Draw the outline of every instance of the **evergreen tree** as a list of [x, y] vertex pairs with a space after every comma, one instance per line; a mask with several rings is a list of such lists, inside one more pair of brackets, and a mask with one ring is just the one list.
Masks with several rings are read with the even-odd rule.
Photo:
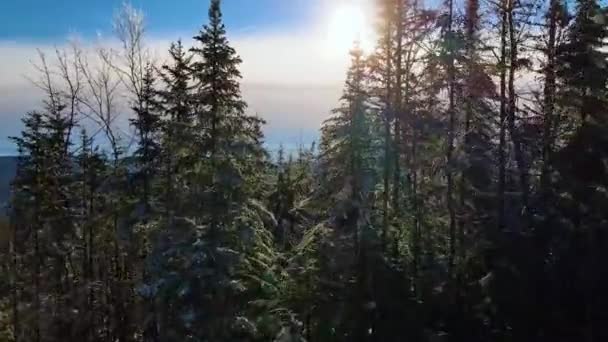
[[[594, 0], [577, 0], [574, 16], [568, 18], [560, 1], [501, 1], [488, 11], [478, 0], [448, 1], [431, 10], [416, 0], [383, 0], [378, 2], [379, 44], [369, 57], [355, 44], [339, 105], [322, 124], [319, 151], [301, 146], [296, 153], [280, 150], [277, 159], [269, 158], [263, 144], [262, 119], [248, 114], [240, 89], [240, 58], [226, 36], [219, 0], [211, 0], [208, 24], [194, 37], [196, 45], [188, 51], [179, 41], [170, 46], [168, 63], [158, 69], [146, 62], [141, 14], [127, 6], [115, 21], [123, 54], [101, 49], [98, 71], [88, 65], [84, 51], [74, 48], [74, 60], [59, 52], [56, 71], [42, 58], [40, 85], [47, 95], [41, 111], [26, 114], [21, 136], [13, 138], [20, 154], [10, 202], [9, 229], [0, 218], [0, 340], [14, 341], [439, 341], [603, 341], [608, 338], [605, 285], [608, 275], [601, 263], [607, 258], [608, 146], [606, 119], [606, 9]], [[124, 90], [131, 96], [136, 149], [123, 147], [116, 127], [117, 109], [112, 98]], [[99, 121], [100, 131], [75, 138], [72, 129], [88, 120]], [[517, 81], [535, 69], [543, 76], [537, 84]], [[95, 135], [104, 133], [112, 150], [104, 151]]]
[[[326, 338], [347, 339], [352, 334], [357, 341], [363, 339], [368, 332], [372, 310], [367, 304], [372, 301], [369, 283], [370, 271], [368, 267], [377, 236], [372, 227], [371, 209], [374, 188], [377, 181], [374, 140], [372, 134], [374, 130], [369, 115], [368, 95], [365, 84], [366, 64], [362, 51], [357, 44], [351, 51], [351, 63], [341, 100], [341, 106], [334, 110], [331, 118], [325, 121], [322, 130], [322, 138], [320, 156], [320, 165], [322, 172], [319, 199], [325, 201], [328, 215], [327, 224], [331, 230], [331, 243], [324, 248], [324, 257], [336, 260], [331, 262], [322, 264], [321, 271], [326, 282], [338, 284], [336, 288], [327, 288], [326, 293], [332, 300], [321, 314], [321, 324], [333, 320], [337, 325], [332, 328], [321, 326], [321, 331]], [[347, 311], [343, 314], [339, 314], [343, 310]]]
[[578, 118], [584, 122], [591, 118], [598, 122], [604, 121], [600, 114], [605, 108], [605, 88], [608, 75], [605, 62], [608, 55], [602, 49], [605, 45], [605, 39], [607, 32], [605, 21], [605, 12], [595, 0], [582, 0], [576, 2], [576, 13], [568, 30], [566, 40], [558, 49], [557, 53], [558, 65], [557, 75], [562, 84], [560, 95], [564, 100], [562, 104], [567, 107], [571, 107], [578, 114]]
[[47, 107], [48, 111], [43, 113], [33, 112], [28, 114], [24, 120], [25, 128], [21, 136], [13, 138], [22, 154], [17, 177], [14, 184], [15, 190], [13, 205], [16, 234], [22, 242], [20, 246], [15, 246], [31, 264], [31, 275], [32, 282], [24, 286], [31, 299], [32, 312], [28, 315], [33, 319], [33, 331], [26, 332], [32, 340], [38, 341], [44, 338], [55, 340], [70, 338], [65, 329], [70, 328], [73, 323], [68, 316], [55, 316], [53, 312], [73, 312], [76, 300], [74, 289], [76, 270], [68, 267], [76, 237], [70, 202], [71, 164], [65, 149], [68, 129], [68, 121], [62, 115], [61, 108]]
[[[259, 178], [255, 171], [261, 171], [265, 154], [262, 148], [261, 119], [245, 114], [246, 103], [241, 100], [238, 65], [241, 61], [233, 48], [229, 46], [221, 16], [219, 1], [212, 1], [209, 11], [209, 22], [194, 40], [200, 45], [192, 49], [194, 62], [189, 66], [181, 45], [173, 46], [171, 52], [175, 65], [165, 69], [165, 82], [170, 85], [160, 99], [170, 114], [165, 135], [169, 154], [166, 161], [170, 169], [180, 166], [177, 176], [167, 170], [168, 186], [174, 187], [171, 193], [186, 185], [183, 206], [177, 213], [170, 211], [166, 236], [159, 246], [162, 251], [162, 267], [169, 270], [168, 279], [164, 278], [160, 291], [166, 318], [172, 319], [162, 323], [166, 331], [160, 333], [170, 339], [193, 338], [207, 340], [224, 340], [253, 334], [252, 329], [245, 316], [247, 290], [243, 277], [245, 257], [258, 241], [256, 231], [266, 229], [252, 201], [258, 196]], [[192, 137], [188, 145], [172, 144], [186, 137]], [[175, 162], [174, 155], [188, 162], [183, 167]], [[187, 76], [191, 72], [194, 88], [190, 91]], [[177, 131], [184, 131], [186, 136], [173, 136]], [[173, 205], [176, 200], [167, 198], [167, 205]], [[176, 316], [169, 313], [175, 310], [180, 310]]]
[[[22, 298], [31, 298], [31, 312], [24, 316], [29, 318], [25, 321], [19, 320], [14, 328], [15, 339], [29, 339], [33, 341], [40, 341], [41, 337], [41, 280], [42, 261], [40, 236], [41, 230], [41, 202], [43, 159], [42, 114], [35, 112], [31, 112], [23, 119], [24, 127], [21, 136], [13, 138], [20, 152], [20, 157], [16, 179], [14, 180], [13, 210], [12, 218], [13, 222], [15, 239], [22, 243], [13, 247], [20, 256], [24, 271], [30, 271], [26, 274], [21, 274], [22, 283], [20, 292], [13, 295], [19, 297], [16, 301], [21, 302]], [[17, 310], [14, 315], [20, 314]], [[16, 284], [20, 282], [17, 278]], [[27, 325], [31, 329], [26, 329]]]
[[131, 123], [135, 128], [138, 135], [138, 147], [134, 154], [138, 170], [138, 177], [142, 184], [143, 193], [139, 196], [143, 211], [143, 217], [150, 215], [152, 203], [152, 189], [153, 177], [158, 169], [158, 160], [160, 152], [159, 129], [160, 131], [160, 116], [157, 112], [158, 108], [156, 97], [155, 80], [153, 67], [149, 63], [146, 67], [145, 73], [142, 81], [141, 100], [140, 106], [132, 108], [136, 114], [135, 118], [131, 119]]
[[[163, 193], [158, 195], [163, 198], [165, 218], [170, 223], [175, 215], [184, 216], [185, 197], [186, 193], [182, 187], [187, 185], [185, 176], [194, 163], [194, 156], [190, 145], [194, 140], [194, 113], [191, 99], [190, 68], [191, 58], [187, 56], [181, 41], [171, 45], [169, 52], [172, 60], [171, 64], [163, 66], [160, 74], [163, 84], [163, 90], [158, 91], [158, 110], [163, 113], [163, 120], [161, 124], [162, 132], [162, 179], [160, 188]], [[176, 194], [183, 194], [182, 198]]]
[[162, 84], [156, 94], [158, 98], [150, 109], [162, 113], [162, 119], [159, 123], [160, 133], [160, 176], [155, 184], [154, 192], [159, 201], [159, 211], [151, 225], [152, 229], [148, 233], [151, 245], [146, 262], [146, 276], [139, 292], [142, 297], [153, 302], [152, 309], [146, 316], [148, 321], [155, 323], [155, 327], [146, 328], [146, 339], [154, 341], [159, 340], [163, 341], [179, 340], [188, 334], [184, 329], [183, 311], [187, 304], [177, 291], [186, 286], [175, 274], [184, 274], [182, 263], [188, 262], [180, 251], [192, 243], [194, 232], [192, 226], [183, 222], [189, 213], [187, 202], [192, 200], [190, 174], [195, 158], [190, 145], [194, 142], [194, 119], [190, 96], [190, 59], [186, 54], [181, 41], [170, 45], [169, 54], [172, 62], [163, 66], [159, 73]]

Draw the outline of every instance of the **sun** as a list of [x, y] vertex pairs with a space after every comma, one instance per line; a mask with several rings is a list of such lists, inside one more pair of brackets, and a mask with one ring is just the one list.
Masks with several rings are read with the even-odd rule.
[[348, 52], [353, 45], [353, 42], [358, 41], [360, 46], [365, 52], [369, 52], [373, 47], [373, 43], [371, 22], [363, 6], [355, 3], [343, 3], [332, 9], [328, 22], [327, 31], [327, 40], [328, 48], [332, 53], [339, 54], [344, 54]]

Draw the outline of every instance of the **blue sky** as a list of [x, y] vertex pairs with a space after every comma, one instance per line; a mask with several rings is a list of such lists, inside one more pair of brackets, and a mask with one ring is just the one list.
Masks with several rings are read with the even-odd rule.
[[[339, 11], [346, 6], [357, 6], [369, 14], [368, 6], [373, 0], [222, 0], [224, 18], [230, 39], [244, 61], [241, 66], [243, 98], [248, 102], [250, 112], [258, 114], [268, 122], [265, 130], [268, 146], [273, 150], [281, 143], [292, 149], [300, 143], [307, 144], [317, 138], [321, 124], [338, 100], [348, 62], [349, 31], [344, 32], [344, 26], [350, 24], [349, 11]], [[17, 135], [21, 127], [20, 119], [26, 112], [40, 108], [42, 96], [29, 79], [38, 77], [31, 63], [37, 59], [37, 48], [52, 57], [55, 48], [65, 48], [69, 37], [77, 37], [82, 44], [92, 48], [95, 44], [110, 44], [112, 33], [112, 16], [123, 5], [124, 0], [0, 0], [0, 155], [15, 154], [14, 146], [7, 137]], [[206, 21], [209, 0], [130, 0], [131, 5], [144, 12], [146, 25], [146, 43], [161, 63], [171, 41], [181, 38], [189, 46], [191, 38]]]
[[[0, 5], [0, 39], [9, 40], [39, 40], [60, 39], [70, 32], [76, 32], [85, 36], [95, 35], [98, 30], [104, 31], [110, 28], [110, 19], [116, 9], [121, 6], [124, 0], [1, 0]], [[320, 0], [223, 0], [223, 7], [225, 22], [232, 31], [293, 29], [304, 26], [310, 22], [320, 4]], [[134, 0], [129, 2], [135, 7], [145, 11], [150, 34], [163, 34], [189, 30], [202, 24], [207, 14], [208, 0]]]

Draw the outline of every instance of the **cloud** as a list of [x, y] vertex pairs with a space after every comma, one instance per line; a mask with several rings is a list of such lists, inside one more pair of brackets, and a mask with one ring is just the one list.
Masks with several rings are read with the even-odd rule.
[[[348, 62], [348, 54], [329, 50], [321, 32], [295, 33], [263, 33], [246, 31], [229, 38], [243, 60], [241, 71], [243, 75], [242, 86], [243, 97], [248, 102], [250, 112], [257, 114], [267, 121], [265, 131], [269, 145], [306, 143], [315, 138], [321, 124], [338, 100]], [[49, 56], [53, 56], [55, 48], [64, 49], [67, 43], [56, 45], [48, 43], [0, 41], [0, 154], [14, 153], [14, 147], [6, 136], [17, 135], [21, 128], [20, 118], [27, 112], [41, 107], [43, 97], [41, 91], [35, 87], [31, 81], [39, 76], [31, 63], [37, 59], [37, 48]], [[147, 43], [157, 61], [161, 62], [167, 59], [166, 52], [171, 41], [181, 36], [177, 34], [170, 37], [152, 37]], [[96, 45], [90, 41], [84, 41], [85, 48]], [[191, 41], [184, 39], [184, 45], [189, 46]], [[113, 45], [108, 40], [101, 45]], [[190, 33], [180, 37], [191, 37]]]

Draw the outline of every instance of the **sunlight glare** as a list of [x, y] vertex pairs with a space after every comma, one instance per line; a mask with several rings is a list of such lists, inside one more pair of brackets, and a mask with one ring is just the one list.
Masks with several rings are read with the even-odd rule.
[[373, 40], [371, 36], [371, 23], [366, 14], [362, 6], [353, 3], [342, 4], [332, 10], [328, 25], [327, 37], [328, 49], [332, 54], [341, 55], [348, 53], [354, 41], [358, 40], [362, 49], [366, 52], [370, 52], [373, 47]]

